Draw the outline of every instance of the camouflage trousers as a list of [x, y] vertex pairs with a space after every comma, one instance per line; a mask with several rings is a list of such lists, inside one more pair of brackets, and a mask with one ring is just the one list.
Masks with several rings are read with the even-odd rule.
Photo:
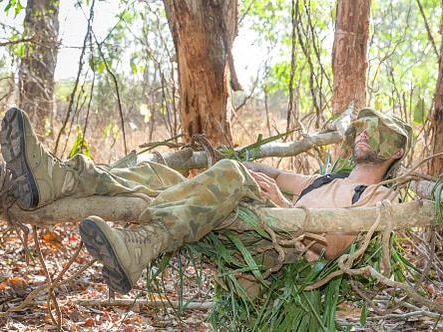
[[[225, 220], [236, 208], [241, 201], [246, 199], [254, 201], [264, 205], [269, 205], [268, 201], [261, 196], [259, 187], [247, 170], [240, 162], [225, 159], [220, 161], [204, 172], [191, 179], [187, 179], [176, 171], [163, 165], [151, 162], [143, 162], [134, 167], [128, 168], [112, 168], [96, 165], [89, 158], [79, 155], [68, 162], [77, 175], [77, 185], [72, 195], [79, 197], [95, 195], [109, 196], [142, 194], [153, 198], [139, 217], [139, 222], [148, 222], [152, 220], [161, 220], [172, 236], [171, 242], [166, 251], [172, 251], [186, 244], [196, 242], [213, 230], [223, 228]], [[243, 229], [241, 219], [236, 219], [228, 225], [230, 229]], [[246, 234], [239, 233], [239, 237], [247, 243], [251, 237]], [[293, 253], [288, 253], [287, 258], [294, 257]], [[255, 242], [251, 247], [257, 247]]]

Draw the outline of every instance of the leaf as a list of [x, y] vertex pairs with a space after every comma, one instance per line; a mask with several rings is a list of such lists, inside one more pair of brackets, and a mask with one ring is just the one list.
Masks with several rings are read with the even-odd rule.
[[360, 323], [363, 327], [366, 326], [367, 319], [368, 315], [368, 304], [365, 302], [362, 307], [362, 309], [360, 319]]
[[87, 142], [84, 138], [80, 129], [79, 129], [77, 133], [77, 137], [73, 147], [70, 152], [69, 157], [69, 158], [73, 158], [75, 155], [80, 154], [86, 155], [88, 157], [92, 159], [90, 148]]
[[101, 61], [98, 66], [97, 71], [98, 74], [103, 74], [104, 70], [105, 72], [106, 66], [105, 62]]
[[292, 130], [281, 134], [279, 134], [263, 139], [262, 134], [259, 134], [257, 138], [256, 142], [244, 147], [239, 151], [236, 154], [237, 159], [243, 161], [251, 161], [256, 159], [257, 154], [259, 151], [261, 146], [270, 143], [287, 136], [288, 135], [295, 131], [296, 130]]
[[49, 231], [44, 234], [43, 233], [42, 239], [43, 243], [47, 246], [56, 249], [61, 249], [64, 247], [62, 241], [61, 237], [55, 233], [51, 231]]
[[15, 8], [15, 17], [17, 17], [24, 8], [22, 4], [21, 5], [20, 1], [17, 1]]
[[25, 46], [26, 45], [22, 44], [18, 46], [17, 45], [16, 52], [17, 56], [20, 58], [24, 58], [25, 56]]
[[240, 241], [238, 237], [234, 235], [229, 232], [224, 233], [234, 244], [240, 252], [245, 260], [252, 273], [256, 279], [262, 282], [264, 282], [262, 274], [261, 275], [259, 267], [257, 264], [251, 254], [241, 241]]
[[86, 320], [84, 324], [87, 327], [94, 327], [96, 324], [94, 319], [93, 318], [90, 318], [86, 319]]
[[132, 74], [137, 74], [138, 72], [138, 67], [136, 63], [131, 63], [131, 68]]
[[24, 279], [20, 277], [12, 277], [7, 279], [7, 285], [16, 290], [17, 289], [21, 290], [22, 289], [26, 288], [28, 285], [27, 281]]

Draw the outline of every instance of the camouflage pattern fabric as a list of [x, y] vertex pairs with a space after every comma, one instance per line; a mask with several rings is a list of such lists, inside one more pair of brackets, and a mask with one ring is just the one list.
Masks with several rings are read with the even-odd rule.
[[[345, 157], [353, 151], [354, 142], [357, 135], [357, 127], [363, 126], [363, 122], [366, 122], [366, 125], [375, 127], [375, 123], [371, 123], [368, 119], [377, 119], [378, 127], [383, 129], [379, 133], [378, 142], [383, 142], [381, 149], [384, 150], [380, 152], [380, 147], [374, 148], [377, 143], [375, 139], [371, 145], [375, 151], [379, 151], [380, 156], [385, 157], [387, 156], [392, 148], [390, 144], [392, 137], [397, 143], [398, 136], [402, 137], [402, 144], [398, 148], [402, 147], [404, 151], [403, 157], [394, 163], [387, 172], [385, 179], [391, 178], [393, 174], [410, 149], [412, 141], [412, 128], [400, 118], [393, 116], [388, 116], [382, 113], [369, 108], [364, 108], [359, 113], [357, 119], [351, 123], [351, 125], [346, 132], [342, 147]], [[359, 120], [364, 120], [360, 122]]]
[[176, 171], [163, 165], [151, 162], [143, 162], [133, 167], [127, 168], [111, 168], [108, 166], [97, 165], [90, 159], [83, 155], [77, 155], [65, 163], [66, 167], [74, 171], [75, 183], [70, 193], [64, 193], [76, 197], [85, 197], [93, 195], [113, 196], [122, 195], [144, 194], [149, 197], [154, 197], [167, 188], [186, 181], [186, 178]]
[[257, 184], [243, 165], [236, 161], [224, 159], [220, 161], [206, 171], [187, 181], [169, 188], [159, 194], [140, 216], [140, 221], [161, 220], [171, 233], [173, 240], [167, 251], [175, 250], [186, 243], [191, 243], [197, 241], [213, 230], [219, 227], [222, 223], [238, 205], [241, 200], [251, 199], [265, 205], [268, 201], [260, 196], [260, 190]]
[[[78, 155], [67, 162], [70, 168], [74, 170], [77, 178], [75, 189], [71, 196], [78, 197], [85, 197], [93, 195], [111, 196], [143, 194], [153, 199], [139, 218], [139, 222], [148, 222], [152, 220], [159, 220], [167, 227], [173, 239], [167, 251], [172, 251], [180, 247], [184, 244], [197, 241], [214, 229], [218, 228], [243, 199], [255, 200], [261, 204], [268, 205], [268, 201], [260, 196], [260, 189], [245, 167], [239, 162], [225, 159], [220, 161], [204, 172], [189, 180], [174, 170], [163, 165], [152, 162], [144, 162], [130, 168], [113, 168], [95, 165], [92, 160], [82, 155]], [[234, 222], [242, 222], [240, 219]]]
[[352, 127], [356, 129], [356, 136], [360, 135], [363, 131], [367, 132], [369, 139], [369, 144], [373, 150], [377, 153], [377, 157], [381, 160], [387, 160], [391, 158], [399, 149], [403, 147], [404, 137], [394, 131], [391, 130], [380, 122], [378, 117], [364, 117], [357, 120], [352, 123]]

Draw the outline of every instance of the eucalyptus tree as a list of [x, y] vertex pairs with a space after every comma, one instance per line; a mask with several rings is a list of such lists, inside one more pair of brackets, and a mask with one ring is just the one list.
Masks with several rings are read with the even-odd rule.
[[[434, 14], [440, 11], [441, 0], [417, 1], [402, 0], [397, 2], [374, 1], [372, 7], [371, 32], [369, 50], [369, 75], [367, 88], [368, 98], [368, 103], [377, 109], [392, 109], [399, 115], [410, 121], [420, 125], [425, 123], [432, 105], [432, 97], [434, 93], [438, 69], [438, 55], [433, 44], [438, 43], [441, 37], [438, 33], [440, 16]], [[423, 20], [418, 3], [422, 3], [425, 17]], [[429, 40], [429, 33], [432, 37], [433, 41]]]
[[236, 79], [231, 51], [234, 38], [237, 33], [237, 27], [238, 5], [237, 0], [164, 0], [168, 20], [174, 42], [178, 67], [180, 95], [180, 110], [183, 132], [188, 141], [196, 134], [205, 134], [214, 145], [232, 145], [232, 137], [227, 113], [228, 109], [231, 84], [235, 89], [239, 89]]
[[30, 41], [25, 44], [25, 51], [21, 59], [19, 74], [19, 106], [27, 111], [33, 122], [38, 133], [44, 136], [45, 132], [45, 122], [52, 117], [54, 105], [54, 74], [57, 61], [58, 47], [58, 39], [59, 23], [58, 19], [59, 7], [59, 0], [27, 0], [26, 13], [23, 24], [24, 28], [24, 38], [30, 37]]
[[368, 63], [367, 55], [368, 47], [371, 0], [355, 1], [339, 0], [337, 7], [334, 43], [332, 51], [332, 64], [334, 76], [332, 107], [334, 113], [342, 113], [353, 101], [355, 109], [360, 109], [366, 105], [366, 83]]
[[[436, 155], [443, 153], [443, 42], [440, 43], [438, 62], [439, 67], [438, 78], [436, 84], [436, 88], [433, 100], [433, 107], [430, 116], [430, 120], [433, 131], [432, 140], [432, 153]], [[441, 176], [443, 173], [443, 156], [433, 157], [431, 162], [430, 173], [435, 176]], [[441, 4], [441, 16], [439, 32], [443, 34], [443, 1]]]
[[[413, 1], [403, 0], [394, 2], [377, 1], [373, 3], [372, 8], [371, 34], [369, 50], [369, 75], [367, 88], [368, 98], [368, 104], [379, 110], [390, 110], [416, 127], [422, 129], [412, 149], [424, 157], [438, 151], [441, 146], [441, 138], [431, 142], [435, 123], [432, 112], [434, 97], [436, 92], [438, 72], [438, 64], [441, 51], [438, 46], [441, 42], [441, 36], [439, 32], [441, 16], [434, 13], [441, 13], [441, 0], [419, 0]], [[414, 153], [410, 153], [407, 162], [413, 164]]]

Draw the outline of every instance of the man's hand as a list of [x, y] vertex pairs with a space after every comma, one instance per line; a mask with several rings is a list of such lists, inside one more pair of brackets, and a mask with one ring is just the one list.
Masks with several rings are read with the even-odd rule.
[[281, 174], [280, 170], [270, 166], [263, 164], [252, 162], [243, 162], [242, 164], [249, 170], [258, 173], [262, 173], [273, 179], [275, 179]]
[[289, 200], [288, 201], [280, 190], [275, 180], [265, 174], [260, 172], [256, 172], [249, 170], [250, 173], [260, 187], [263, 197], [268, 199], [273, 202], [276, 206], [281, 207], [292, 207], [292, 203]]

